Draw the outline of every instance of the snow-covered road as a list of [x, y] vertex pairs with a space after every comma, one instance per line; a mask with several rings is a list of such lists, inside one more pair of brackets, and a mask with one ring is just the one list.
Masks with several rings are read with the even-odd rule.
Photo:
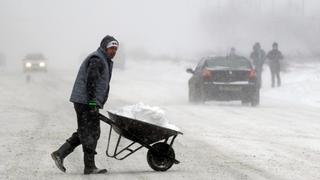
[[187, 98], [187, 81], [190, 76], [184, 70], [191, 65], [184, 63], [136, 61], [128, 63], [127, 70], [123, 71], [115, 70], [113, 76], [109, 101], [103, 111], [140, 102], [154, 106], [158, 106], [166, 111], [166, 116], [171, 122], [182, 129], [184, 135], [177, 138], [174, 145], [176, 157], [181, 163], [173, 166], [168, 172], [155, 172], [147, 165], [145, 148], [122, 162], [105, 157], [108, 125], [101, 123], [102, 131], [98, 146], [97, 164], [101, 167], [106, 167], [110, 172], [106, 175], [83, 176], [82, 149], [78, 148], [64, 161], [68, 171], [65, 175], [57, 169], [50, 157], [50, 153], [68, 138], [76, 128], [76, 118], [72, 105], [68, 100], [76, 73], [76, 69], [68, 71], [49, 71], [47, 75], [40, 74], [32, 77], [31, 83], [26, 83], [22, 73], [0, 72], [0, 160], [0, 179], [96, 179], [215, 179], [256, 180], [260, 179], [299, 180], [304, 179], [313, 180], [320, 179], [320, 97], [319, 93], [320, 87], [320, 64], [315, 63], [308, 65], [293, 66], [283, 77], [283, 87], [273, 89], [269, 87], [270, 82], [268, 69], [265, 67], [263, 86], [261, 94], [261, 106], [254, 108], [242, 105], [238, 102], [210, 102], [200, 105], [189, 105]]

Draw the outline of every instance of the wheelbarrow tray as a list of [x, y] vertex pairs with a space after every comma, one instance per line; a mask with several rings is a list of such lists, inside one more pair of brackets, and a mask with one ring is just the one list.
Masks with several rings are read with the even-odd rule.
[[134, 119], [116, 114], [108, 111], [108, 114], [109, 118], [101, 118], [103, 121], [111, 125], [116, 132], [120, 135], [132, 141], [144, 144], [151, 144], [159, 141], [165, 139], [167, 139], [172, 136], [175, 136], [182, 133], [178, 131], [164, 127], [158, 126], [157, 125], [146, 122], [140, 120]]

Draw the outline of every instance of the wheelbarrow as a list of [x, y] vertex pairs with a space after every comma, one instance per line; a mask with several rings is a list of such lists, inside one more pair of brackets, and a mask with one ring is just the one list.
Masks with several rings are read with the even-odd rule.
[[[171, 168], [173, 164], [179, 164], [180, 162], [175, 159], [175, 154], [174, 150], [172, 146], [178, 134], [183, 134], [181, 132], [142, 121], [119, 115], [107, 111], [109, 118], [101, 114], [99, 115], [99, 119], [104, 122], [110, 125], [107, 148], [106, 153], [107, 156], [118, 160], [123, 160], [139, 150], [144, 147], [148, 149], [147, 156], [147, 161], [149, 165], [153, 170], [158, 171], [166, 171]], [[118, 138], [113, 152], [109, 152], [111, 138], [112, 134], [112, 129], [118, 134]], [[133, 142], [123, 148], [119, 148], [120, 141], [123, 137]]]

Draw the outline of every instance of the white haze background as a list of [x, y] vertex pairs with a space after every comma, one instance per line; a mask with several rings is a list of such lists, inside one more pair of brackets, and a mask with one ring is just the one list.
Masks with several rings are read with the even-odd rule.
[[125, 0], [57, 0], [53, 1], [45, 0], [0, 0], [0, 52], [6, 55], [9, 65], [17, 66], [26, 53], [35, 52], [43, 52], [54, 65], [78, 63], [84, 55], [96, 49], [102, 37], [107, 34], [114, 35], [124, 46], [129, 55], [136, 56], [155, 56], [164, 55], [176, 58], [198, 58], [209, 53], [225, 53], [233, 46], [242, 54], [248, 54], [254, 42], [259, 41], [265, 49], [269, 50], [272, 42], [277, 41], [285, 54], [309, 54], [319, 53], [320, 45], [319, 38], [316, 38], [320, 31], [320, 6], [318, 0], [279, 0], [275, 1], [261, 0], [172, 0], [151, 1], [147, 0], [137, 0], [133, 1]]
[[[18, 180], [23, 179], [41, 180], [46, 179], [93, 179], [97, 180], [114, 179], [150, 179], [155, 180], [166, 179], [184, 179], [259, 180], [271, 179], [276, 180], [320, 180], [320, 125], [319, 121], [320, 93], [320, 37], [320, 4], [318, 0], [0, 0], [0, 54], [6, 55], [7, 67], [0, 70], [0, 179]], [[114, 35], [120, 42], [120, 50], [125, 49], [127, 58], [126, 68], [122, 70], [114, 68], [109, 99], [105, 107], [101, 112], [140, 102], [163, 109], [170, 123], [177, 125], [184, 134], [178, 136], [173, 146], [180, 164], [172, 167], [169, 171], [162, 173], [152, 171], [146, 161], [147, 148], [145, 148], [123, 161], [117, 161], [105, 156], [109, 126], [101, 124], [101, 135], [97, 149], [97, 166], [107, 168], [109, 172], [107, 175], [83, 176], [83, 152], [79, 146], [64, 162], [67, 168], [67, 173], [60, 172], [55, 166], [50, 156], [76, 129], [76, 116], [69, 98], [79, 65], [87, 53], [94, 51], [106, 34]], [[261, 102], [258, 107], [243, 106], [240, 102], [209, 102], [195, 105], [188, 103], [188, 80], [191, 76], [185, 72], [185, 67], [194, 67], [199, 59], [203, 56], [214, 54], [224, 55], [231, 47], [235, 47], [240, 55], [248, 56], [252, 46], [258, 40], [267, 52], [276, 40], [285, 57], [284, 62], [289, 64], [281, 74], [283, 82], [280, 88], [271, 88], [269, 68], [265, 65], [262, 77]], [[48, 58], [48, 73], [31, 73], [31, 82], [26, 81], [26, 74], [22, 72], [22, 60], [27, 53], [42, 52]]]

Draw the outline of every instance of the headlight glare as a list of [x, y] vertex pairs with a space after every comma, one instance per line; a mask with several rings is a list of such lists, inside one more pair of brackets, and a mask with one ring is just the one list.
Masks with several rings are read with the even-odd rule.
[[28, 68], [29, 68], [33, 65], [29, 62], [28, 62], [24, 65]]
[[45, 67], [45, 63], [44, 62], [40, 62], [39, 65], [41, 67]]

